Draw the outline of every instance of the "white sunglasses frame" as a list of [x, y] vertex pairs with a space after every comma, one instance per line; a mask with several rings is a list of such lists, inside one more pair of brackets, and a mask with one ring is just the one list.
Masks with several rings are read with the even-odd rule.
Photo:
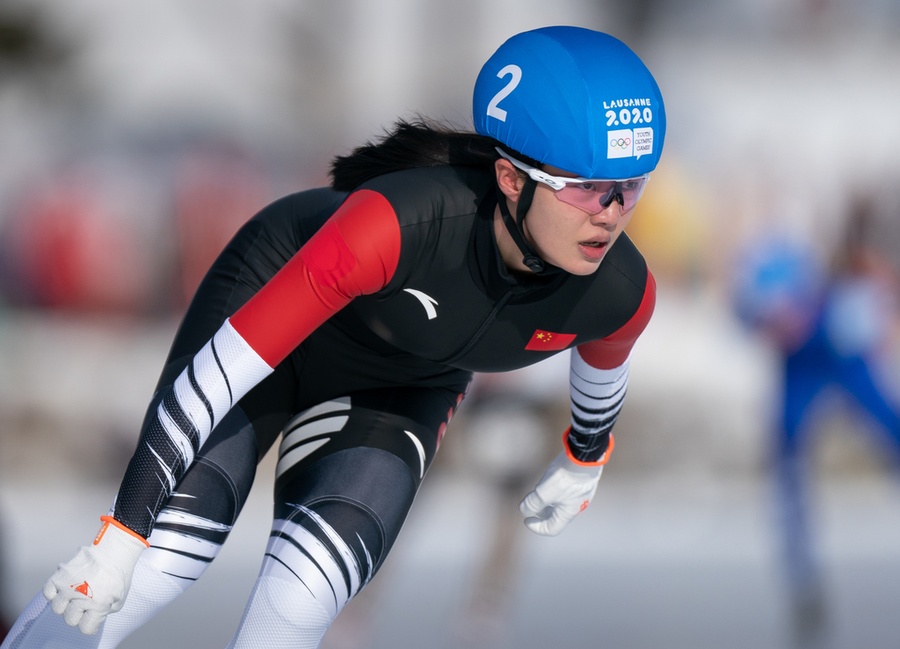
[[518, 169], [524, 172], [533, 180], [547, 185], [557, 191], [562, 189], [567, 185], [597, 182], [624, 182], [635, 180], [643, 179], [646, 184], [650, 177], [650, 173], [630, 178], [616, 179], [593, 179], [581, 177], [574, 177], [572, 178], [555, 176], [537, 168], [531, 166], [509, 155], [499, 147], [494, 147], [499, 155], [511, 163]]

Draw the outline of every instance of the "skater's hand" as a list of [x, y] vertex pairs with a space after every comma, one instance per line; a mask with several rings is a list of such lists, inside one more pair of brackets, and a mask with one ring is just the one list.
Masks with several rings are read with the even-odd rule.
[[51, 603], [52, 610], [63, 617], [66, 624], [78, 627], [82, 633], [89, 635], [96, 633], [106, 616], [121, 609], [129, 589], [135, 564], [148, 543], [144, 539], [110, 517], [104, 516], [101, 529], [91, 545], [80, 548], [75, 557], [66, 563], [60, 564], [43, 588], [43, 594]]
[[526, 516], [525, 525], [533, 532], [547, 536], [557, 536], [575, 516], [588, 507], [596, 491], [603, 468], [612, 451], [612, 443], [600, 461], [592, 463], [581, 463], [571, 457], [567, 451], [561, 452], [551, 463], [533, 491], [524, 498], [519, 507], [521, 513]]

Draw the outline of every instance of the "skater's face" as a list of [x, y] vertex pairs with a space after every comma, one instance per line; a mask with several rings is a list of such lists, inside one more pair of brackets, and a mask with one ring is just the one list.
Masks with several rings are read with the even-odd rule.
[[[628, 224], [633, 208], [647, 179], [643, 178], [619, 182], [605, 181], [608, 185], [601, 187], [566, 187], [558, 190], [543, 182], [537, 182], [531, 206], [524, 223], [523, 230], [526, 238], [543, 260], [575, 275], [590, 275], [596, 271], [608, 251]], [[507, 200], [512, 214], [516, 214], [516, 207], [526, 180], [524, 173], [512, 161], [502, 158], [494, 164], [498, 183]], [[522, 255], [507, 231], [498, 210], [495, 216], [495, 231], [504, 261], [513, 270], [527, 270], [522, 261]], [[551, 167], [540, 170], [550, 175], [550, 180], [559, 186], [558, 180], [575, 178], [571, 173]], [[581, 200], [565, 192], [581, 192]]]

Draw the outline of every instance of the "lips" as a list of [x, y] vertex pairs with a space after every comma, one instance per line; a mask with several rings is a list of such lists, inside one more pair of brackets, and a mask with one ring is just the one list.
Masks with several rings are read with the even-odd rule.
[[608, 247], [608, 242], [592, 239], [593, 240], [584, 241], [579, 243], [579, 248], [585, 257], [592, 260], [597, 260], [603, 257]]

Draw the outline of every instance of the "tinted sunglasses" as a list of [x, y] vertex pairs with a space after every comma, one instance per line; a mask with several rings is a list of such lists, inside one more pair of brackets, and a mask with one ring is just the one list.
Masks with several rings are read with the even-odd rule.
[[591, 214], [599, 213], [606, 209], [615, 201], [620, 205], [623, 214], [632, 210], [640, 197], [649, 179], [649, 174], [633, 178], [616, 180], [610, 179], [594, 179], [563, 177], [555, 176], [514, 158], [497, 147], [497, 152], [517, 168], [524, 172], [533, 180], [547, 185], [553, 190], [557, 199]]

